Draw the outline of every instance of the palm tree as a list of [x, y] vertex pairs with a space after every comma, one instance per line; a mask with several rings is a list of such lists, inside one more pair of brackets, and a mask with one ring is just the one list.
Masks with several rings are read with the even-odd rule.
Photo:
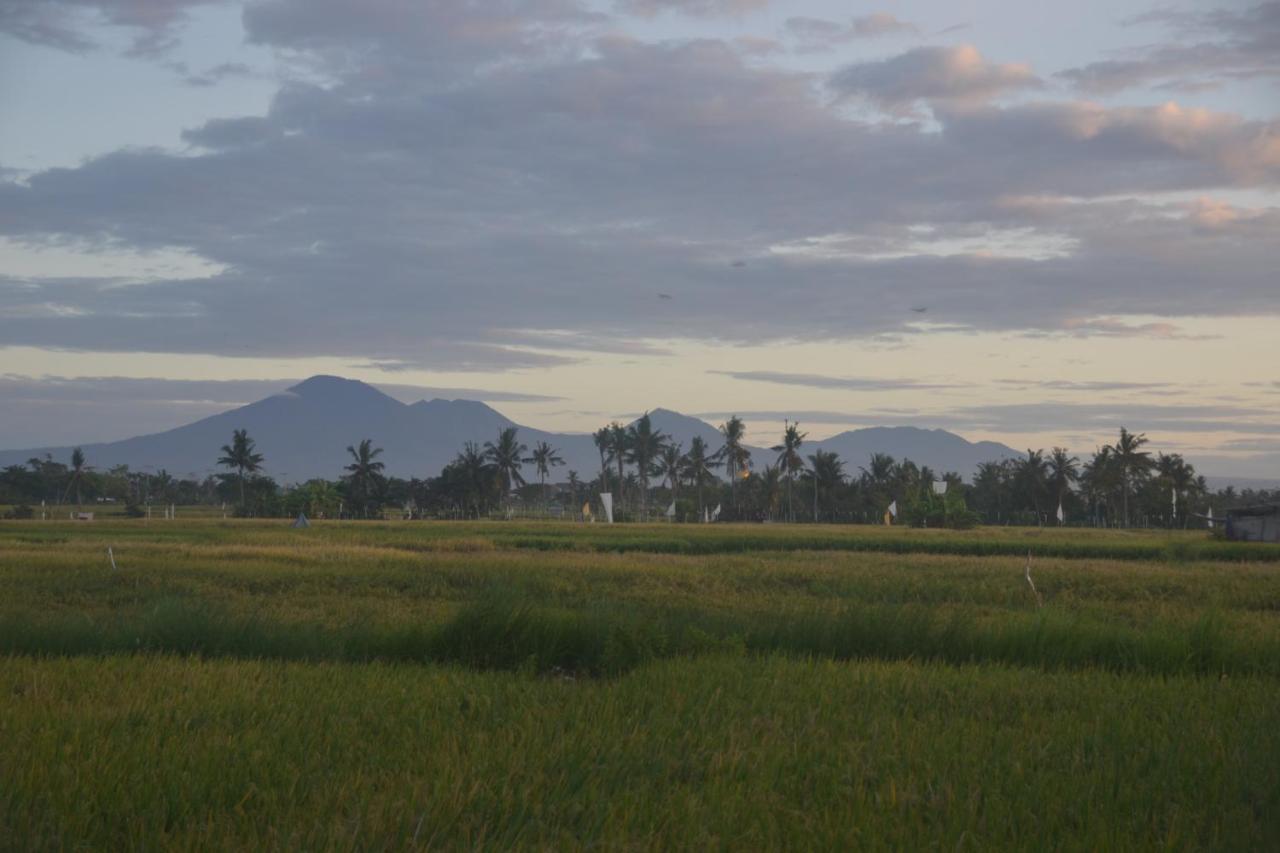
[[[819, 450], [808, 457], [814, 482], [814, 518], [815, 522], [819, 520], [819, 492], [823, 490], [834, 501], [834, 492], [837, 487], [844, 482], [844, 463], [835, 452]], [[832, 517], [834, 521], [834, 505], [832, 511]]]
[[383, 448], [374, 448], [371, 439], [364, 439], [356, 446], [348, 446], [347, 450], [354, 461], [344, 468], [348, 473], [344, 478], [349, 487], [353, 502], [360, 507], [361, 517], [367, 517], [377, 489], [380, 483], [385, 464], [376, 458], [383, 453]]
[[494, 478], [494, 470], [489, 462], [489, 455], [474, 442], [468, 441], [461, 452], [457, 455], [451, 465], [458, 473], [465, 501], [469, 503], [478, 517], [480, 513], [482, 500]]
[[768, 518], [772, 519], [779, 506], [782, 490], [781, 483], [782, 477], [780, 469], [775, 465], [766, 465], [760, 479], [765, 511]]
[[259, 471], [264, 458], [263, 455], [255, 452], [255, 443], [247, 434], [247, 430], [238, 429], [233, 431], [233, 440], [231, 444], [222, 446], [221, 451], [224, 455], [219, 458], [217, 464], [221, 466], [235, 469], [238, 476], [241, 509], [245, 508], [245, 474]]
[[723, 443], [717, 454], [724, 462], [731, 489], [731, 504], [737, 514], [736, 481], [749, 470], [751, 455], [744, 445], [745, 427], [742, 419], [735, 415], [719, 427]]
[[[1176, 453], [1168, 455], [1162, 453], [1157, 456], [1155, 468], [1172, 493], [1171, 499], [1174, 509], [1170, 516], [1171, 525], [1177, 523], [1178, 515], [1182, 516], [1185, 526], [1187, 502], [1197, 491], [1198, 479], [1193, 466], [1185, 461], [1181, 455]], [[1176, 508], [1181, 508], [1180, 514]], [[1176, 495], [1176, 501], [1172, 495]]]
[[496, 443], [485, 442], [485, 457], [492, 463], [502, 489], [502, 494], [504, 501], [509, 495], [514, 485], [525, 486], [525, 481], [520, 472], [521, 467], [527, 447], [518, 441], [518, 431], [516, 427], [508, 427], [500, 430]]
[[1045, 459], [1042, 450], [1027, 450], [1027, 458], [1019, 462], [1015, 475], [1019, 491], [1024, 498], [1028, 500], [1037, 518], [1038, 524], [1043, 522], [1041, 499], [1048, 492], [1049, 464]]
[[803, 460], [799, 453], [799, 449], [808, 433], [799, 432], [798, 424], [787, 421], [784, 425], [784, 435], [782, 443], [773, 447], [773, 451], [779, 454], [777, 458], [777, 465], [786, 480], [787, 503], [789, 520], [794, 522], [794, 508], [792, 500], [792, 485], [796, 472], [803, 469]]
[[720, 464], [714, 456], [709, 456], [707, 452], [708, 448], [705, 441], [699, 435], [692, 438], [689, 452], [684, 455], [681, 465], [685, 479], [696, 486], [698, 499], [698, 518], [704, 517], [703, 489], [706, 482], [716, 476], [710, 469]]
[[626, 459], [628, 443], [627, 429], [615, 421], [608, 426], [610, 438], [609, 444], [610, 454], [617, 465], [617, 472], [618, 492], [615, 503], [620, 507], [623, 503], [626, 481], [624, 467]]
[[523, 461], [534, 464], [539, 477], [540, 484], [543, 495], [544, 503], [547, 503], [546, 488], [546, 480], [552, 468], [564, 465], [565, 461], [559, 454], [557, 450], [544, 441], [540, 441], [534, 448], [530, 457]]
[[1080, 480], [1079, 458], [1070, 455], [1065, 448], [1054, 447], [1049, 460], [1049, 480], [1054, 494], [1060, 506], [1066, 496], [1070, 491], [1072, 485]]
[[1122, 494], [1124, 523], [1127, 528], [1130, 524], [1129, 507], [1129, 496], [1133, 483], [1152, 468], [1153, 464], [1150, 453], [1139, 449], [1149, 441], [1144, 434], [1133, 434], [1121, 427], [1119, 440], [1112, 447], [1112, 454], [1118, 469]]
[[676, 502], [679, 482], [682, 474], [683, 464], [682, 446], [677, 443], [668, 443], [662, 449], [657, 461], [655, 471], [656, 475], [663, 477], [663, 482], [670, 488], [672, 504]]
[[577, 470], [570, 469], [567, 473], [567, 481], [570, 491], [570, 506], [575, 513], [579, 505], [577, 504], [582, 484]]
[[1097, 449], [1090, 461], [1083, 466], [1081, 476], [1084, 491], [1092, 504], [1095, 525], [1099, 524], [1100, 516], [1099, 509], [1106, 506], [1108, 523], [1110, 522], [1110, 498], [1118, 487], [1119, 473], [1110, 446], [1104, 446]]
[[662, 432], [653, 429], [649, 414], [647, 412], [628, 427], [626, 431], [626, 450], [627, 460], [636, 466], [639, 480], [641, 516], [647, 519], [647, 495], [649, 476], [653, 473], [654, 463], [660, 453], [666, 437]]
[[71, 458], [71, 474], [66, 491], [64, 492], [63, 501], [65, 501], [70, 491], [74, 486], [77, 498], [77, 511], [81, 506], [81, 485], [85, 469], [86, 458], [81, 448], [77, 446], [73, 451]]
[[591, 435], [600, 457], [601, 469], [600, 483], [602, 492], [608, 491], [608, 465], [612, 458], [612, 432], [610, 427], [602, 427]]

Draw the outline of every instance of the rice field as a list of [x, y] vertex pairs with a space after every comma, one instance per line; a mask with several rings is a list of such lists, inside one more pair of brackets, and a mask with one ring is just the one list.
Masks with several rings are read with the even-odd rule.
[[298, 531], [284, 523], [210, 520], [0, 523], [0, 839], [13, 848], [670, 848], [1265, 849], [1280, 846], [1280, 549], [1211, 541], [1203, 533], [993, 529], [960, 532], [818, 526], [614, 526], [547, 523], [323, 523]]

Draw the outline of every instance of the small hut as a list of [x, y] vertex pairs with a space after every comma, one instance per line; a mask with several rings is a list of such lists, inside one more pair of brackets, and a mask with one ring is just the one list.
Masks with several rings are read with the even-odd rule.
[[1280, 504], [1263, 504], [1253, 506], [1229, 509], [1227, 513], [1226, 530], [1227, 538], [1234, 541], [1263, 542], [1280, 543]]

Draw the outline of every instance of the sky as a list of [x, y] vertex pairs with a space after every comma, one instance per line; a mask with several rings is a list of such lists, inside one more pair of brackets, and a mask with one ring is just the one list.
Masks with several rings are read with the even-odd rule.
[[946, 427], [970, 438], [1089, 452], [1125, 426], [1215, 475], [1280, 476], [1280, 2], [837, 2], [833, 0], [448, 0], [0, 0], [0, 448], [85, 443], [162, 430], [252, 400], [318, 372], [367, 380], [408, 401], [425, 395], [485, 399], [521, 424], [577, 432], [660, 406], [716, 420], [741, 412], [753, 443], [769, 444], [788, 417], [817, 438], [865, 425]]

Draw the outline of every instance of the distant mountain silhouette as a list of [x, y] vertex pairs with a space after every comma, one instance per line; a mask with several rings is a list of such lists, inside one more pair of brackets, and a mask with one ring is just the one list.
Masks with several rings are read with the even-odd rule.
[[[383, 449], [388, 473], [403, 477], [433, 477], [469, 442], [493, 441], [500, 429], [517, 424], [486, 404], [477, 401], [435, 399], [406, 405], [365, 383], [332, 376], [315, 376], [271, 397], [168, 431], [114, 442], [82, 445], [90, 465], [100, 470], [125, 463], [135, 470], [166, 470], [175, 477], [200, 476], [215, 470], [220, 446], [229, 442], [234, 429], [247, 429], [265, 459], [265, 472], [278, 479], [296, 483], [314, 477], [337, 478], [348, 460], [345, 448], [369, 437]], [[979, 462], [1020, 455], [1008, 446], [991, 442], [972, 443], [947, 431], [899, 427], [853, 430], [802, 447], [805, 456], [820, 448], [838, 452], [853, 475], [873, 452], [885, 452], [900, 460], [907, 457], [938, 472], [956, 471], [969, 478]], [[586, 481], [598, 473], [600, 459], [589, 434], [553, 433], [519, 425], [520, 440], [530, 447], [543, 439], [559, 449], [567, 464], [554, 470], [553, 480], [562, 481], [571, 469]], [[649, 412], [654, 426], [688, 448], [693, 436], [701, 435], [713, 451], [720, 446], [719, 430], [704, 421], [660, 407]], [[0, 451], [0, 466], [25, 463], [30, 457], [48, 453], [64, 463], [70, 458], [71, 447]], [[773, 452], [753, 447], [752, 469], [759, 470], [774, 459]]]

